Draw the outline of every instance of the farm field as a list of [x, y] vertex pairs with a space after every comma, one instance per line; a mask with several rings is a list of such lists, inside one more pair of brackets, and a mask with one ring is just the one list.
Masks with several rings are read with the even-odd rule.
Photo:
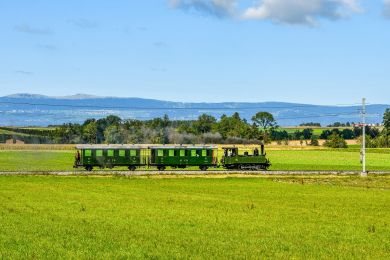
[[248, 259], [271, 258], [326, 258], [348, 259], [355, 258], [389, 259], [390, 252], [390, 177], [272, 177], [245, 178], [235, 177], [184, 178], [180, 177], [77, 177], [31, 176], [0, 176], [0, 191], [0, 258], [18, 259], [23, 258], [105, 258], [239, 258]]
[[314, 127], [306, 126], [302, 126], [300, 127], [281, 127], [280, 130], [285, 130], [287, 133], [292, 134], [296, 132], [297, 131], [301, 131], [305, 129], [312, 129], [313, 131], [313, 135], [317, 137], [319, 137], [322, 133], [325, 130], [329, 130], [338, 129], [341, 131], [345, 129], [353, 129], [353, 127]]
[[[268, 149], [267, 154], [272, 164], [270, 170], [350, 170], [361, 170], [360, 159], [360, 152], [359, 148], [338, 149], [325, 149], [321, 148], [315, 149], [291, 149], [282, 148], [278, 149]], [[38, 150], [34, 151], [28, 150], [0, 150], [0, 171], [69, 171], [73, 170], [74, 150]], [[370, 171], [390, 171], [390, 149], [368, 149], [367, 156], [367, 169]]]

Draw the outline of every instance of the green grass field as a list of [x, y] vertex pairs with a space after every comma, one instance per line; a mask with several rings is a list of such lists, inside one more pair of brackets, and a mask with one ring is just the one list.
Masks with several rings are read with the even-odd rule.
[[18, 259], [33, 258], [86, 258], [90, 259], [131, 258], [167, 259], [178, 258], [227, 259], [231, 258], [252, 259], [266, 258], [351, 259], [390, 259], [390, 177], [320, 177], [202, 178], [154, 178], [19, 176], [0, 176], [0, 258]]
[[72, 170], [74, 159], [74, 151], [32, 151], [20, 150], [22, 151], [14, 150], [0, 150], [0, 170], [3, 171], [45, 171], [51, 171]]
[[2, 134], [11, 135], [16, 137], [21, 136], [29, 136], [28, 134], [20, 133], [19, 133], [12, 131], [8, 130], [0, 129], [0, 134]]
[[301, 131], [307, 128], [309, 128], [313, 130], [313, 134], [318, 137], [319, 137], [324, 130], [333, 129], [335, 128], [317, 127], [319, 128], [307, 127], [292, 127], [290, 128], [281, 128], [281, 130], [285, 130], [287, 133], [292, 134], [296, 132], [297, 131]]
[[337, 128], [338, 129], [341, 131], [345, 129], [353, 129], [353, 127], [309, 127], [303, 126], [301, 127], [284, 127], [280, 128], [280, 130], [284, 130], [288, 133], [290, 134], [294, 134], [297, 131], [302, 131], [307, 128], [312, 129], [313, 131], [313, 135], [319, 138], [323, 131], [326, 130], [332, 130]]
[[[323, 149], [311, 150], [307, 149], [299, 150], [268, 150], [267, 154], [271, 161], [272, 165], [271, 170], [361, 170], [360, 159], [360, 150], [357, 148], [350, 148], [348, 149]], [[40, 150], [36, 151], [0, 150], [0, 170], [5, 171], [21, 171], [25, 170], [36, 171], [52, 171], [73, 170], [74, 151], [42, 151]], [[390, 171], [390, 149], [368, 149], [367, 158], [367, 168], [372, 171], [377, 170], [386, 171]]]
[[[268, 151], [267, 153], [273, 165], [269, 170], [361, 170], [360, 157], [360, 151], [356, 149], [337, 150], [333, 149], [327, 149], [325, 150], [292, 150]], [[386, 171], [390, 171], [390, 151], [381, 149], [368, 150], [367, 157], [367, 169], [371, 171], [377, 170]]]

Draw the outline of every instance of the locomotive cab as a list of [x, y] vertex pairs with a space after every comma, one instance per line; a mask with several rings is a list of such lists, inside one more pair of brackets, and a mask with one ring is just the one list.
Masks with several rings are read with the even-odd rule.
[[239, 151], [237, 147], [225, 147], [223, 148], [224, 152], [224, 157], [228, 157], [243, 156], [264, 156], [266, 155], [263, 143], [260, 147], [260, 153], [259, 150], [257, 147], [252, 150], [251, 152], [247, 151], [244, 151], [243, 155], [239, 155]]
[[225, 148], [223, 148], [224, 150], [224, 157], [233, 157], [238, 155], [238, 148], [234, 147], [231, 148], [229, 147]]
[[260, 151], [257, 147], [249, 151], [245, 150], [240, 152], [238, 147], [223, 147], [224, 153], [221, 162], [224, 168], [230, 169], [247, 170], [266, 170], [269, 168], [270, 164], [269, 160], [266, 157], [266, 155], [263, 143], [260, 147]]

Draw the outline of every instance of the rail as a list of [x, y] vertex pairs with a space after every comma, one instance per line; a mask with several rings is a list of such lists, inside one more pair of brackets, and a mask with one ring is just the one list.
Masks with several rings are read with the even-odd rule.
[[[192, 170], [169, 170], [165, 171], [149, 170], [126, 171], [116, 170], [104, 170], [106, 171], [99, 170], [90, 172], [82, 170], [75, 170], [73, 171], [0, 171], [0, 175], [65, 175], [63, 176], [72, 175], [116, 175], [131, 176], [154, 175], [226, 175], [233, 174], [256, 175], [360, 175], [361, 171], [249, 171], [227, 170], [217, 170], [219, 171], [211, 170], [206, 171]], [[390, 175], [390, 171], [371, 171], [367, 174], [372, 175]]]

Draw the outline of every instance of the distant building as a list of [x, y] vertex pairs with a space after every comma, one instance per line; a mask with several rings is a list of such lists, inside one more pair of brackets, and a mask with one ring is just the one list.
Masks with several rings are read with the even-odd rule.
[[[367, 126], [372, 127], [381, 127], [384, 125], [382, 124], [377, 123], [375, 124], [366, 124]], [[360, 124], [352, 124], [353, 127], [362, 127], [362, 126], [361, 122]]]
[[25, 144], [25, 142], [17, 139], [7, 139], [5, 143], [8, 144]]

